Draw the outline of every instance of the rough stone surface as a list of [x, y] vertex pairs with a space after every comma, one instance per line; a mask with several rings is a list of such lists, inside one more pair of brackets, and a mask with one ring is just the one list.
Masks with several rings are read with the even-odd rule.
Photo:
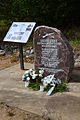
[[63, 35], [59, 29], [58, 31], [58, 29], [45, 26], [40, 26], [36, 28], [34, 34], [34, 48], [35, 64], [35, 68], [37, 72], [40, 68], [44, 68], [45, 72], [45, 76], [49, 75], [50, 74], [55, 74], [56, 77], [62, 80], [68, 80], [72, 72], [74, 65], [74, 58], [73, 51], [67, 40]]

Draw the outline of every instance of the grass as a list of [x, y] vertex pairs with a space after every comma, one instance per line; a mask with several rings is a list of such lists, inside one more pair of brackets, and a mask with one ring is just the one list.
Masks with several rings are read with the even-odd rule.
[[19, 61], [19, 57], [15, 55], [12, 55], [10, 59], [11, 63], [13, 63]]
[[70, 45], [73, 47], [75, 47], [80, 44], [80, 40], [76, 37], [74, 39], [70, 40]]
[[33, 89], [34, 91], [38, 91], [40, 88], [40, 83], [37, 83], [33, 82], [35, 83], [30, 82], [29, 84], [29, 88]]

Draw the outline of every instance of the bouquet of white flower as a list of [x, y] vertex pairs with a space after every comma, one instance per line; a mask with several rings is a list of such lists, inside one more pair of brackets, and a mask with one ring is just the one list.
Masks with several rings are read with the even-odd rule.
[[54, 91], [58, 91], [59, 92], [63, 91], [67, 89], [66, 84], [63, 84], [60, 79], [55, 78], [55, 74], [46, 76], [45, 78], [44, 75], [44, 69], [40, 69], [38, 73], [36, 73], [36, 71], [32, 69], [28, 69], [30, 70], [25, 71], [24, 75], [22, 76], [22, 80], [25, 81], [25, 87], [30, 87], [34, 90], [36, 90], [45, 91], [43, 90], [47, 91], [47, 95], [46, 93], [47, 96], [52, 95], [50, 94]]
[[30, 69], [26, 71], [25, 72], [23, 76], [22, 75], [22, 80], [25, 81], [25, 87], [27, 87], [31, 81], [32, 83], [35, 82], [39, 82], [40, 84], [42, 77], [43, 79], [44, 70], [42, 69], [40, 69], [38, 75], [35, 70], [31, 69]]
[[41, 80], [43, 83], [45, 90], [49, 84], [50, 88], [51, 89], [47, 91], [49, 92], [45, 95], [49, 96], [53, 91], [56, 85], [57, 84], [61, 84], [61, 80], [60, 79], [56, 79], [55, 76], [55, 74], [51, 75], [50, 75], [46, 77]]

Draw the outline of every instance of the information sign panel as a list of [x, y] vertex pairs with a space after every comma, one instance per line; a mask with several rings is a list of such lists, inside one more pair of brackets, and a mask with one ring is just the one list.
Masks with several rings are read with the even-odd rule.
[[24, 43], [26, 43], [28, 40], [32, 32], [33, 28], [34, 28], [36, 23], [34, 22], [13, 22], [10, 28], [5, 37], [3, 41], [10, 42]]

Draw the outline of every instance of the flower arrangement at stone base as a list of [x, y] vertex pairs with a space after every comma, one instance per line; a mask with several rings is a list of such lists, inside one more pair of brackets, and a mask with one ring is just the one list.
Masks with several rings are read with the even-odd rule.
[[25, 83], [25, 87], [28, 87], [33, 89], [34, 90], [47, 91], [46, 97], [47, 96], [48, 96], [52, 94], [54, 91], [54, 93], [57, 92], [62, 92], [67, 90], [67, 86], [66, 83], [62, 83], [60, 79], [56, 79], [55, 76], [55, 74], [46, 76], [45, 78], [44, 75], [44, 69], [40, 69], [38, 73], [36, 73], [36, 71], [32, 69], [30, 69], [26, 71], [22, 77], [22, 79]]
[[22, 79], [25, 83], [25, 87], [30, 87], [34, 90], [39, 90], [41, 82], [42, 77], [43, 79], [44, 70], [42, 69], [41, 68], [37, 74], [36, 71], [32, 69], [28, 69], [30, 70], [25, 71], [24, 76], [23, 74]]

